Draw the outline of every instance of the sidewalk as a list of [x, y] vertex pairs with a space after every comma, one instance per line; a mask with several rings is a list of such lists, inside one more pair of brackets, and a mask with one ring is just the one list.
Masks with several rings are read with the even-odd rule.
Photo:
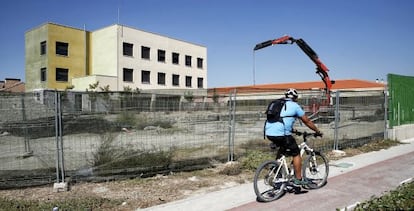
[[[337, 208], [343, 209], [346, 207], [351, 208], [356, 202], [367, 200], [373, 195], [379, 195], [385, 191], [395, 188], [401, 181], [409, 179], [414, 175], [414, 138], [402, 141], [405, 143], [385, 150], [367, 153], [330, 162], [330, 170], [328, 183], [325, 187], [315, 190], [311, 190], [307, 193], [298, 195], [292, 194], [287, 194], [283, 196], [278, 200], [268, 203], [262, 203], [256, 202], [256, 197], [253, 190], [253, 184], [250, 183], [227, 189], [200, 195], [193, 196], [185, 199], [164, 204], [140, 210], [151, 210], [155, 211], [172, 210], [259, 210], [279, 209], [282, 210], [293, 207], [298, 210], [334, 210]], [[302, 203], [303, 209], [298, 205]], [[310, 204], [304, 203], [309, 200]], [[372, 184], [377, 180], [378, 183]]]

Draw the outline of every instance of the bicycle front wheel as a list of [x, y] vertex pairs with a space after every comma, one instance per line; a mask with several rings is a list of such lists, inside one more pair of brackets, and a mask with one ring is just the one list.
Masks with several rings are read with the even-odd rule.
[[327, 180], [329, 172], [329, 162], [326, 156], [318, 151], [314, 151], [308, 156], [304, 162], [303, 169], [302, 167], [302, 172], [303, 176], [307, 178], [310, 182], [306, 187], [307, 188], [312, 189], [316, 189], [324, 186], [327, 182]]
[[254, 190], [258, 201], [267, 202], [275, 200], [282, 196], [285, 192], [287, 181], [287, 174], [284, 168], [276, 161], [266, 161], [260, 165], [257, 169], [254, 178]]

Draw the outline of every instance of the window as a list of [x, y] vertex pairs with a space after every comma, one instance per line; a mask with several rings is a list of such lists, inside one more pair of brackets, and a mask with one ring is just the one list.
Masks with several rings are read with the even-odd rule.
[[133, 69], [125, 68], [123, 68], [123, 81], [126, 82], [133, 82]]
[[191, 87], [192, 85], [192, 77], [190, 76], [186, 76], [186, 87]]
[[191, 63], [192, 57], [187, 55], [185, 57], [185, 65], [191, 67], [192, 64]]
[[141, 46], [141, 58], [144, 59], [150, 59], [150, 49], [149, 47]]
[[201, 58], [197, 58], [197, 67], [201, 69], [203, 68], [203, 59]]
[[172, 63], [175, 64], [179, 64], [179, 54], [174, 52], [172, 54]]
[[150, 71], [148, 71], [142, 70], [141, 73], [141, 82], [144, 84], [149, 84], [150, 82]]
[[158, 75], [158, 84], [161, 85], [165, 85], [165, 73], [159, 72]]
[[203, 78], [197, 78], [197, 87], [199, 88], [203, 88]]
[[48, 69], [45, 68], [41, 68], [40, 75], [40, 80], [43, 82], [47, 80], [47, 74], [46, 70]]
[[123, 46], [123, 55], [127, 56], [131, 56], [132, 58], [133, 54], [133, 44], [129, 43], [125, 43], [124, 41]]
[[56, 54], [59, 55], [68, 56], [68, 43], [60, 42], [56, 42]]
[[46, 41], [44, 41], [40, 43], [40, 55], [45, 55], [46, 53], [47, 48], [46, 43]]
[[161, 62], [165, 62], [165, 53], [167, 53], [163, 50], [160, 50], [159, 48], [158, 53], [158, 61]]
[[175, 86], [179, 86], [179, 75], [173, 74], [172, 77], [172, 85]]
[[64, 68], [56, 68], [56, 81], [65, 82], [69, 81], [68, 80], [68, 74], [69, 70]]

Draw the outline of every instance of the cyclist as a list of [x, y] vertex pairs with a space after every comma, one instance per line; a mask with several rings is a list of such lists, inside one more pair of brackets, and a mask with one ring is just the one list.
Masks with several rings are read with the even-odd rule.
[[286, 102], [280, 114], [281, 118], [282, 116], [283, 123], [279, 122], [275, 122], [273, 123], [267, 122], [265, 126], [265, 134], [267, 138], [280, 148], [278, 155], [281, 151], [285, 151], [285, 155], [293, 157], [293, 162], [295, 177], [293, 180], [293, 184], [297, 186], [307, 185], [309, 182], [306, 178], [302, 178], [301, 170], [302, 166], [302, 160], [298, 146], [298, 145], [295, 139], [292, 135], [293, 127], [296, 118], [300, 118], [305, 125], [314, 131], [319, 135], [322, 136], [322, 134], [312, 121], [306, 116], [304, 111], [297, 102], [298, 94], [296, 90], [290, 87], [285, 93], [285, 98]]

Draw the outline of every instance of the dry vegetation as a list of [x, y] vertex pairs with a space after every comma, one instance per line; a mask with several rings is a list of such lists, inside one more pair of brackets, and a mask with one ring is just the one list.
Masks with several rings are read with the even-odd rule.
[[[211, 168], [199, 171], [176, 173], [168, 175], [159, 175], [151, 178], [126, 180], [101, 183], [85, 183], [71, 184], [71, 191], [54, 193], [52, 186], [41, 187], [13, 190], [4, 190], [0, 191], [0, 208], [8, 207], [8, 210], [19, 210], [48, 209], [55, 206], [64, 207], [71, 209], [90, 209], [97, 208], [100, 210], [131, 210], [148, 207], [173, 201], [185, 198], [190, 196], [219, 190], [235, 186], [252, 181], [253, 171], [245, 170], [237, 163], [232, 163], [228, 164], [217, 164], [215, 168]], [[386, 140], [365, 145], [355, 149], [345, 149], [346, 156], [351, 156], [371, 151], [383, 149], [398, 144], [397, 142]], [[82, 204], [79, 200], [87, 201], [85, 207], [78, 207]], [[329, 159], [337, 159], [334, 156]]]
[[108, 209], [127, 210], [133, 210], [137, 208], [143, 208], [185, 198], [194, 195], [218, 190], [235, 186], [252, 180], [252, 172], [245, 171], [241, 172], [237, 175], [226, 175], [220, 171], [226, 172], [226, 165], [221, 165], [214, 168], [193, 172], [186, 172], [167, 175], [161, 175], [150, 178], [108, 182], [102, 183], [87, 183], [73, 184], [70, 191], [64, 192], [54, 193], [52, 186], [40, 187], [15, 190], [6, 190], [0, 191], [0, 197], [17, 200], [18, 201], [25, 200], [29, 200], [45, 202], [52, 202], [58, 205], [60, 201], [72, 199], [89, 198], [96, 200], [100, 198], [110, 199], [112, 202], [108, 201], [104, 201], [105, 205]]

